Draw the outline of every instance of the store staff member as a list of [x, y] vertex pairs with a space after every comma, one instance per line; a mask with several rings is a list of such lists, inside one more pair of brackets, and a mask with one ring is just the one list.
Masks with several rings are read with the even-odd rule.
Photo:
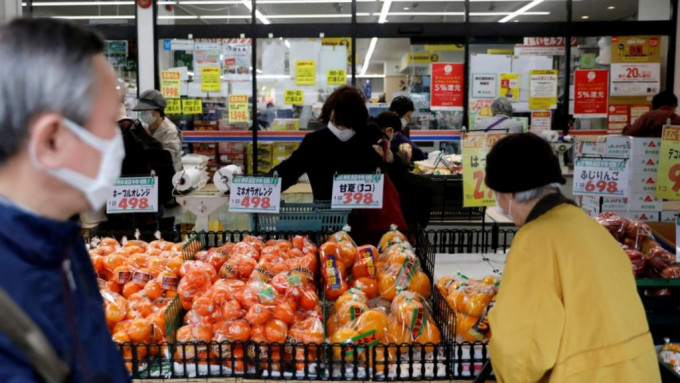
[[175, 170], [177, 173], [183, 169], [181, 160], [182, 154], [182, 148], [181, 133], [174, 123], [165, 117], [164, 110], [167, 104], [166, 100], [159, 91], [151, 89], [142, 93], [136, 106], [131, 110], [141, 112], [139, 115], [140, 120], [147, 126], [153, 138], [157, 140], [162, 144], [163, 148], [171, 153]]
[[610, 233], [560, 193], [560, 185], [565, 183], [558, 161], [547, 141], [531, 133], [508, 135], [493, 146], [486, 159], [486, 185], [497, 193], [498, 206], [520, 228], [512, 243], [495, 305], [489, 312], [489, 324], [493, 334], [490, 341], [490, 356], [496, 378], [500, 382], [660, 382], [659, 367], [644, 310], [638, 294], [629, 259]]
[[675, 113], [678, 103], [677, 97], [671, 91], [663, 91], [653, 97], [652, 102], [652, 110], [642, 115], [631, 125], [626, 126], [623, 130], [621, 134], [638, 137], [661, 137], [663, 126], [667, 124], [668, 120], [675, 125], [680, 124], [680, 116]]
[[[6, 329], [0, 331], [0, 382], [44, 382], [59, 376], [43, 356], [50, 347], [71, 373], [63, 381], [71, 383], [111, 382], [126, 383], [131, 380], [106, 326], [102, 300], [91, 261], [82, 238], [80, 225], [69, 220], [73, 215], [103, 207], [121, 171], [121, 164], [125, 153], [120, 131], [116, 123], [120, 103], [114, 71], [104, 55], [105, 43], [99, 34], [76, 25], [48, 18], [16, 19], [0, 27], [0, 134], [0, 257], [0, 286], [34, 323], [38, 330], [32, 334], [23, 329], [19, 332]], [[36, 352], [39, 357], [31, 362], [22, 348], [8, 338], [7, 333], [23, 336], [24, 340], [37, 341]], [[2, 307], [3, 321], [1, 328], [8, 323], [6, 316], [11, 312]]]
[[392, 101], [390, 105], [389, 111], [394, 112], [399, 116], [401, 123], [400, 130], [396, 131], [391, 143], [391, 150], [396, 153], [402, 151], [402, 144], [408, 144], [410, 147], [411, 156], [409, 159], [412, 161], [419, 161], [427, 159], [428, 155], [417, 146], [404, 132], [410, 120], [411, 115], [415, 111], [414, 104], [408, 97], [402, 96], [397, 96]]
[[524, 130], [524, 124], [518, 121], [512, 119], [513, 111], [512, 103], [503, 97], [499, 97], [491, 104], [491, 110], [493, 117], [482, 119], [477, 122], [475, 126], [475, 131], [502, 131], [510, 133], [522, 133]]

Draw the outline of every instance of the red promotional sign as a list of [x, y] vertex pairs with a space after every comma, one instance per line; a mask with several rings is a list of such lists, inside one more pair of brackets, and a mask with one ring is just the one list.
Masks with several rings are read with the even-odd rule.
[[463, 105], [464, 71], [464, 67], [462, 63], [431, 63], [432, 74], [431, 81], [431, 110], [463, 110]]
[[575, 70], [574, 75], [574, 117], [581, 118], [586, 118], [607, 117], [608, 109], [608, 91], [609, 85], [608, 70], [603, 70], [586, 69], [582, 70]]
[[608, 134], [620, 134], [622, 130], [625, 126], [629, 124], [629, 109], [628, 105], [610, 105], [608, 111]]

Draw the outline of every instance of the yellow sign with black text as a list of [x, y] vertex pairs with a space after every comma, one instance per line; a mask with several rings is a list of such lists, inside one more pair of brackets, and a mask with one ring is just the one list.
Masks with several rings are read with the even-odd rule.
[[304, 91], [297, 89], [285, 89], [284, 92], [284, 104], [289, 105], [302, 105], [304, 102]]

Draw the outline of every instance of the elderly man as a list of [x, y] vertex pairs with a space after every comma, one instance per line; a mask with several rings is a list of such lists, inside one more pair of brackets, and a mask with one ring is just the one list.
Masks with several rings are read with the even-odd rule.
[[[114, 73], [102, 52], [105, 46], [100, 36], [81, 27], [50, 19], [16, 20], [0, 27], [0, 119], [0, 208], [0, 252], [2, 259], [0, 286], [10, 299], [2, 301], [0, 331], [0, 382], [130, 382], [129, 378], [106, 324], [102, 301], [91, 262], [80, 234], [81, 227], [69, 219], [80, 212], [102, 208], [120, 172], [122, 160], [125, 154], [120, 132], [116, 124], [119, 101]], [[11, 330], [10, 321], [22, 315], [9, 315], [13, 305], [30, 320], [20, 320], [18, 328]]]
[[475, 126], [475, 130], [492, 131], [502, 131], [510, 133], [522, 133], [524, 130], [524, 124], [518, 121], [512, 119], [513, 111], [512, 103], [505, 98], [500, 97], [493, 101], [491, 106], [491, 110], [493, 117], [482, 119], [477, 122]]
[[643, 307], [637, 292], [630, 261], [616, 241], [608, 232], [560, 193], [560, 185], [565, 183], [558, 161], [547, 142], [530, 132], [508, 136], [498, 141], [487, 155], [485, 183], [496, 192], [499, 208], [520, 227], [509, 252], [495, 307], [489, 312], [489, 323], [493, 334], [490, 343], [490, 355], [495, 374], [499, 382], [660, 382], [659, 368]]

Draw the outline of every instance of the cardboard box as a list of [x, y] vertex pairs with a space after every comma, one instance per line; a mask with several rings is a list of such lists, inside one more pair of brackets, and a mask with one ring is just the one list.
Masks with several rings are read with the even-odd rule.
[[634, 157], [628, 160], [629, 162], [630, 175], [651, 174], [656, 175], [658, 169], [659, 163], [659, 155], [655, 156], [648, 156]]
[[629, 182], [629, 193], [655, 193], [657, 184], [657, 179], [656, 172], [652, 174], [634, 174], [630, 175]]
[[628, 204], [628, 210], [635, 211], [661, 211], [663, 208], [663, 203], [662, 199], [656, 198], [654, 192], [650, 193], [629, 193]]
[[620, 211], [612, 211], [621, 216], [632, 220], [643, 221], [658, 221], [660, 213], [660, 211], [643, 211], [624, 210]]
[[676, 244], [676, 230], [674, 222], [660, 222], [651, 221], [645, 222], [650, 228], [655, 238], [663, 247], [672, 252], [675, 252]]

